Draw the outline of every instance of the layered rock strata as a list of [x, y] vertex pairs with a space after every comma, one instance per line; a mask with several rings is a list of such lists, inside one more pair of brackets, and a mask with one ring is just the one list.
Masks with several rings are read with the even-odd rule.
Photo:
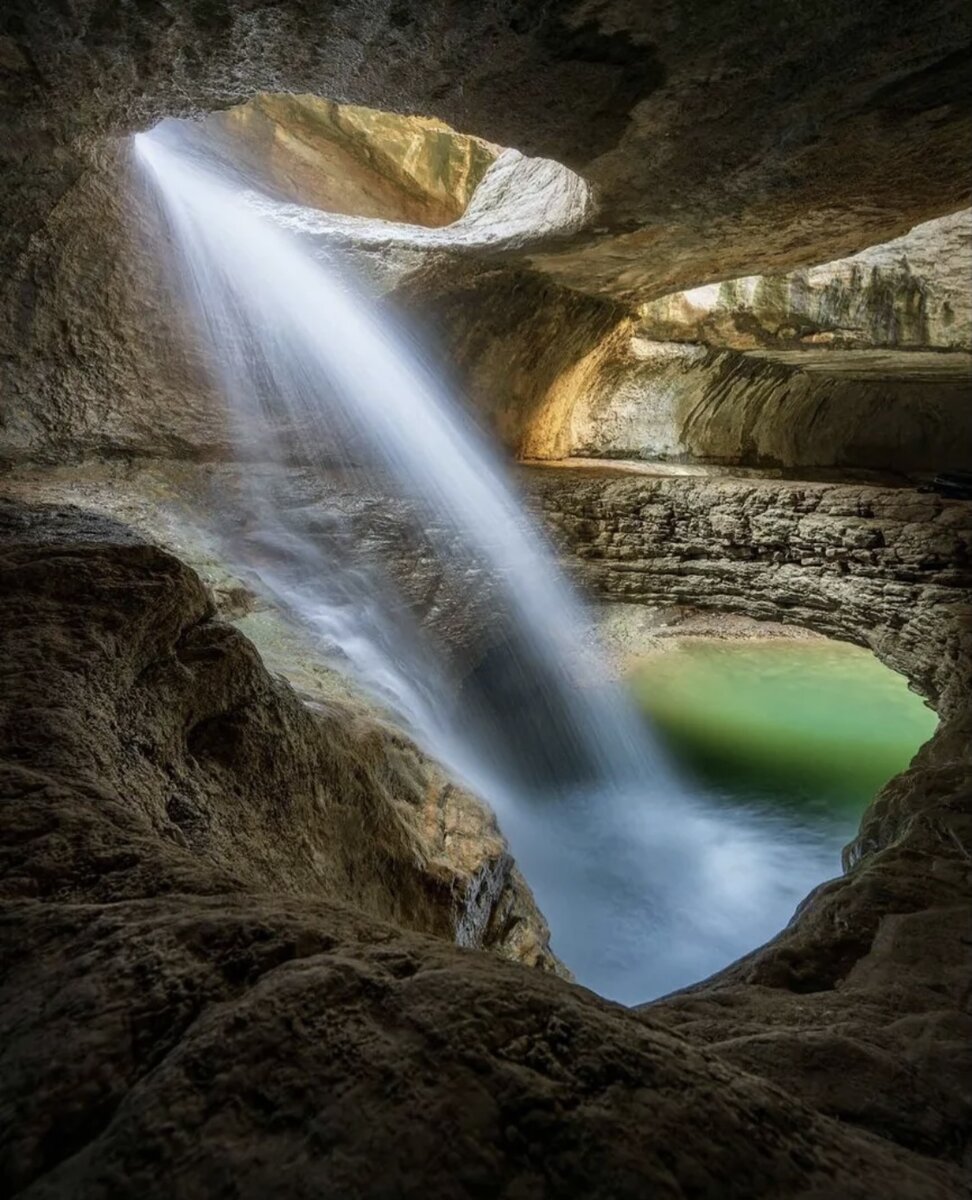
[[522, 471], [529, 491], [583, 585], [603, 597], [639, 603], [709, 608], [800, 624], [831, 637], [866, 645], [903, 675], [942, 712], [965, 701], [969, 667], [968, 606], [972, 575], [972, 511], [965, 502], [946, 500], [914, 489], [766, 480], [685, 478], [645, 475], [627, 470], [539, 467]]
[[972, 959], [969, 943], [972, 825], [969, 737], [972, 721], [972, 518], [969, 506], [904, 489], [647, 478], [609, 472], [534, 470], [530, 486], [579, 578], [600, 595], [635, 603], [688, 606], [792, 623], [869, 647], [935, 705], [942, 724], [905, 773], [890, 782], [865, 815], [859, 836], [847, 852], [848, 875], [818, 888], [778, 939], [714, 979], [645, 1011], [714, 1046], [740, 1065], [775, 1079], [823, 1110], [870, 1130], [962, 1158], [969, 1133]]
[[[29, 1197], [200, 1194], [685, 1197], [958, 1197], [966, 1195], [970, 1131], [970, 639], [968, 510], [915, 492], [546, 473], [530, 482], [577, 574], [596, 592], [641, 603], [687, 604], [798, 623], [871, 646], [939, 708], [940, 731], [868, 812], [842, 878], [821, 887], [779, 937], [717, 978], [635, 1014], [522, 964], [551, 966], [543, 924], [488, 815], [376, 715], [305, 670], [303, 699], [270, 675], [241, 631], [216, 618], [197, 575], [138, 535], [55, 504], [5, 507], [2, 889], [2, 1185]], [[574, 223], [526, 231], [497, 264], [427, 283], [434, 306], [447, 313], [458, 291], [471, 299], [444, 336], [489, 421], [520, 454], [550, 444], [626, 343], [630, 306], [697, 284], [833, 260], [968, 204], [970, 15], [966, 4], [732, 6], [498, 3], [490, 5], [185, 1], [162, 5], [13, 3], [0, 16], [3, 461], [62, 463], [90, 456], [222, 460], [233, 455], [197, 351], [173, 338], [172, 303], [143, 247], [147, 210], [120, 186], [128, 136], [167, 116], [198, 116], [273, 89], [424, 115], [579, 171], [585, 198]], [[949, 316], [891, 263], [798, 305], [788, 290], [772, 329], [760, 293], [754, 339], [775, 349], [822, 335], [831, 342], [942, 347]], [[782, 429], [758, 434], [742, 397], [767, 378], [771, 398], [796, 386], [789, 367], [733, 362], [732, 401], [699, 427], [726, 462], [756, 454], [803, 463]], [[456, 191], [393, 189], [356, 163], [356, 192], [326, 203], [433, 225], [451, 217], [475, 168], [471, 150]], [[409, 599], [461, 642], [463, 610], [423, 559]], [[365, 498], [351, 514], [363, 537], [390, 544], [409, 517]], [[941, 455], [910, 396], [892, 405], [895, 437]], [[267, 616], [226, 580], [220, 607], [252, 627]], [[777, 405], [807, 433], [815, 405]], [[341, 129], [342, 175], [364, 143]], [[960, 446], [964, 416], [948, 409], [943, 436]], [[495, 949], [520, 963], [455, 950], [453, 942]]]

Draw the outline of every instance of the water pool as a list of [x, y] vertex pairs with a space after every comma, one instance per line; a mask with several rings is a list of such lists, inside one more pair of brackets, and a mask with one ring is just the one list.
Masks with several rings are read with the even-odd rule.
[[722, 805], [772, 813], [786, 820], [792, 838], [806, 841], [808, 854], [833, 861], [831, 875], [838, 872], [840, 848], [854, 836], [863, 810], [883, 784], [906, 767], [919, 746], [932, 735], [938, 718], [898, 675], [861, 647], [819, 639], [774, 638], [765, 640], [684, 640], [638, 662], [629, 677], [642, 710], [651, 717], [678, 762]]

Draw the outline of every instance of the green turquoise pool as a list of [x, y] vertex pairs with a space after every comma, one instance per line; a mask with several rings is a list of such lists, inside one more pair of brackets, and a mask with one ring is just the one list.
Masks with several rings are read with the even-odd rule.
[[641, 661], [630, 675], [638, 701], [681, 766], [724, 803], [785, 813], [797, 819], [793, 830], [846, 839], [852, 837], [864, 809], [884, 783], [907, 766], [920, 745], [932, 735], [938, 718], [909, 688], [905, 679], [862, 648], [824, 640], [776, 638], [764, 640], [688, 640]]

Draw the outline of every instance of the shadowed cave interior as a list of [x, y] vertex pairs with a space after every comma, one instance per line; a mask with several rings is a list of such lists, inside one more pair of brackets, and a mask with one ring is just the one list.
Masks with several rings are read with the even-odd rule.
[[5, 141], [0, 522], [4, 822], [0, 1181], [12, 1196], [260, 1196], [947, 1197], [968, 1195], [972, 1068], [972, 708], [972, 211], [968, 192], [967, 13], [945, 0], [920, 13], [826, 4], [746, 16], [727, 6], [497, 3], [476, 14], [410, 4], [98, 6], [15, 6], [0, 28]]

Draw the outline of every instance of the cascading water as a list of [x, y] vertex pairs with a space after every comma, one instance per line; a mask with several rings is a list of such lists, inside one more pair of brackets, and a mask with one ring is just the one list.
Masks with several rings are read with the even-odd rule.
[[[268, 217], [274, 201], [247, 191], [224, 167], [181, 145], [171, 122], [135, 142], [167, 217], [182, 283], [230, 411], [240, 458], [261, 462], [210, 516], [226, 550], [274, 601], [340, 655], [357, 679], [400, 717], [426, 749], [490, 801], [552, 928], [554, 949], [585, 985], [628, 1004], [646, 1000], [716, 970], [770, 935], [819, 875], [819, 866], [797, 859], [773, 825], [716, 811], [682, 785], [624, 691], [605, 678], [589, 642], [589, 622], [516, 498], [498, 458], [426, 364], [349, 278]], [[495, 624], [485, 668], [460, 685], [453, 653], [418, 626], [378, 560], [363, 564], [351, 530], [337, 518], [322, 524], [318, 510], [278, 501], [283, 475], [296, 460], [320, 474], [340, 463], [380, 467], [383, 488], [410, 506], [411, 516], [436, 548], [442, 571], [486, 587]]]

